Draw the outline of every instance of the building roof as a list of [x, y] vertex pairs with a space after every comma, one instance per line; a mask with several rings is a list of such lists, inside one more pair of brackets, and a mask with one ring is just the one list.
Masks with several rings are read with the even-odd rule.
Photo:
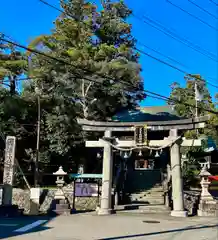
[[173, 106], [165, 105], [163, 106], [154, 106], [144, 107], [140, 107], [138, 108], [141, 112], [153, 114], [162, 113], [169, 113], [175, 115], [175, 111], [173, 110]]
[[143, 107], [136, 108], [135, 110], [126, 110], [119, 113], [115, 115], [115, 116], [111, 119], [115, 121], [126, 122], [135, 122], [156, 121], [160, 121], [177, 120], [182, 118], [178, 117], [174, 111], [172, 106], [167, 105], [165, 106]]

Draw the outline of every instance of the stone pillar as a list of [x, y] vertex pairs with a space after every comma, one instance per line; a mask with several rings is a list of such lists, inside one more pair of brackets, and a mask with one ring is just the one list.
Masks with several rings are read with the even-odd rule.
[[[111, 200], [112, 196], [112, 177], [113, 165], [112, 148], [109, 143], [105, 142], [103, 157], [103, 170], [102, 185], [102, 189], [100, 207], [97, 214], [102, 215], [107, 215], [112, 213], [112, 204]], [[111, 137], [111, 131], [106, 130], [104, 136], [107, 137]]]
[[12, 205], [12, 201], [13, 185], [13, 179], [15, 167], [15, 156], [16, 138], [13, 136], [7, 136], [6, 140], [5, 155], [4, 165], [3, 182], [3, 199], [2, 204], [5, 205]]
[[[183, 187], [183, 183], [181, 167], [180, 147], [178, 143], [176, 142], [171, 146], [170, 153], [171, 163], [172, 189], [173, 209], [171, 212], [171, 216], [178, 217], [187, 217], [187, 211], [184, 210], [184, 200]], [[178, 136], [177, 129], [171, 129], [170, 132], [170, 137], [172, 140], [177, 138]]]

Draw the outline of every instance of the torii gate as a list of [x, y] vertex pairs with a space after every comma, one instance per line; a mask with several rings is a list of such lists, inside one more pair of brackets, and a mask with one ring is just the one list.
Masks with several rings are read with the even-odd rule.
[[[209, 116], [197, 117], [199, 118], [164, 121], [146, 122], [103, 122], [91, 121], [84, 119], [77, 119], [78, 122], [84, 131], [99, 131], [104, 132], [104, 139], [100, 139], [99, 141], [86, 141], [86, 147], [100, 147], [104, 149], [103, 158], [103, 167], [102, 190], [100, 208], [98, 212], [99, 215], [107, 215], [112, 213], [111, 195], [112, 189], [112, 171], [113, 167], [112, 148], [111, 142], [106, 140], [110, 139], [115, 140], [113, 144], [118, 148], [132, 148], [136, 147], [136, 141], [122, 141], [112, 138], [112, 132], [127, 132], [135, 131], [137, 127], [144, 126], [151, 131], [169, 131], [169, 137], [161, 140], [152, 140], [147, 143], [147, 146], [151, 147], [153, 146], [158, 147], [166, 145], [171, 143], [170, 151], [172, 184], [173, 209], [171, 212], [171, 216], [180, 217], [186, 217], [187, 213], [184, 209], [183, 183], [181, 169], [180, 146], [201, 146], [201, 140], [197, 139], [198, 140], [186, 139], [184, 138], [178, 141], [178, 130], [187, 130], [203, 128], [205, 127], [205, 122], [209, 120]], [[144, 148], [142, 144], [140, 148]]]

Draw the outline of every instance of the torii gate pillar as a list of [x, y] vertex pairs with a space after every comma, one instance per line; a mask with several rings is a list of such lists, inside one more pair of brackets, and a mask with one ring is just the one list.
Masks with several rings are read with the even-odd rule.
[[[170, 150], [171, 166], [172, 186], [173, 209], [171, 212], [171, 216], [178, 217], [187, 217], [187, 211], [184, 210], [184, 203], [183, 184], [182, 173], [181, 166], [180, 147], [177, 141], [171, 146]], [[176, 139], [178, 136], [177, 129], [171, 129], [170, 132], [170, 137]]]
[[[112, 175], [113, 167], [113, 163], [112, 148], [110, 144], [110, 143], [105, 142], [104, 144], [103, 163], [103, 168], [102, 189], [101, 200], [100, 204], [100, 208], [98, 211], [98, 215], [108, 215], [112, 213], [112, 200], [111, 202], [112, 196], [112, 179], [113, 173]], [[104, 136], [108, 138], [109, 136], [109, 139], [112, 135], [111, 131], [107, 130], [106, 129]]]

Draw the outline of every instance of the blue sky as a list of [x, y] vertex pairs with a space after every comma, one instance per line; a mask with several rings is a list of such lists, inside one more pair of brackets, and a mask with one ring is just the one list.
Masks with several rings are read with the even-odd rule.
[[[41, 34], [49, 33], [53, 26], [53, 22], [58, 15], [58, 12], [43, 4], [36, 0], [11, 0], [7, 1], [1, 1], [0, 10], [0, 31], [9, 35], [22, 44], [26, 45], [35, 37]], [[214, 30], [169, 4], [166, 0], [152, 0], [148, 1], [144, 0], [125, 0], [129, 7], [134, 11], [135, 15], [140, 16], [145, 15], [160, 22], [167, 27], [175, 30], [179, 35], [187, 38], [192, 42], [198, 45], [217, 56], [218, 50], [218, 33]], [[218, 63], [200, 54], [147, 25], [133, 17], [130, 20], [133, 26], [133, 34], [139, 42], [157, 50], [166, 55], [184, 64], [187, 67], [183, 67], [175, 63], [171, 63], [189, 73], [200, 74], [207, 80], [214, 84], [218, 85]], [[144, 82], [145, 89], [159, 93], [163, 95], [168, 96], [170, 92], [170, 84], [175, 81], [184, 84], [184, 74], [177, 71], [144, 55], [141, 55], [141, 62], [143, 70], [142, 75]], [[218, 21], [212, 17], [190, 4], [188, 0], [179, 1], [171, 0], [173, 2], [199, 17], [201, 19], [218, 28]], [[218, 8], [208, 0], [192, 0], [218, 17]], [[164, 101], [148, 98], [141, 104], [146, 106], [157, 105], [163, 105]], [[170, 63], [169, 60], [139, 45], [139, 48]], [[59, 6], [58, 0], [48, 0], [48, 2], [54, 5]], [[215, 95], [217, 89], [209, 87], [212, 95]]]

